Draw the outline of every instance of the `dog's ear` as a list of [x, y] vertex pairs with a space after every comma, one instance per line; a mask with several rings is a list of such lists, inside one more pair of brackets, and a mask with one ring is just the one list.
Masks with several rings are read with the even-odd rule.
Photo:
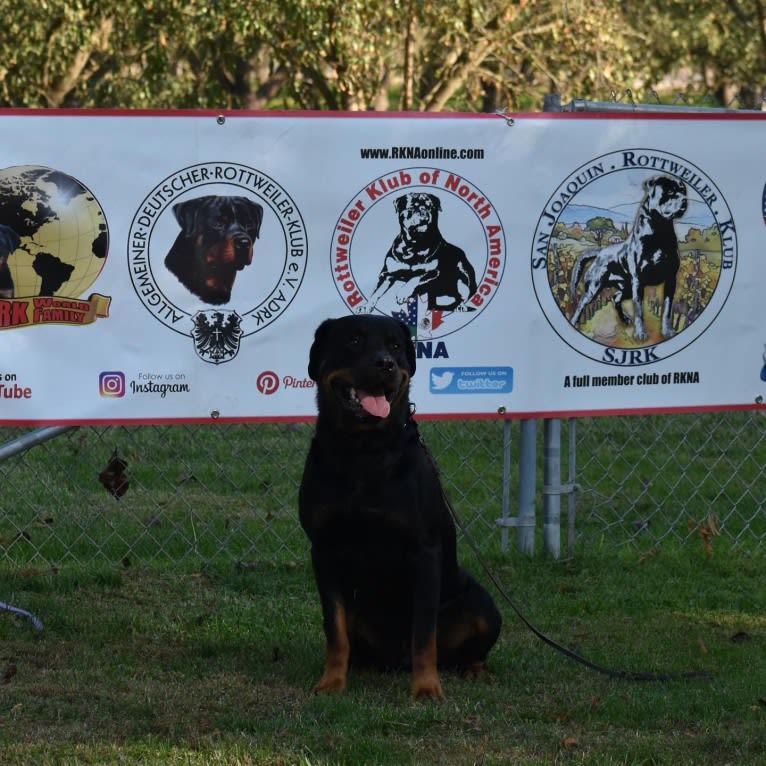
[[656, 185], [659, 179], [658, 177], [651, 177], [644, 180], [643, 184], [644, 190], [648, 192], [653, 189]]
[[189, 232], [194, 230], [194, 223], [197, 212], [202, 204], [211, 197], [201, 197], [180, 202], [174, 205], [172, 209], [176, 219], [181, 228], [185, 232]]
[[320, 371], [323, 344], [332, 324], [335, 320], [331, 319], [327, 319], [320, 324], [315, 332], [314, 340], [311, 347], [309, 355], [308, 373], [310, 378], [318, 384]]
[[404, 322], [399, 321], [399, 325], [403, 336], [405, 352], [409, 368], [410, 376], [414, 375], [416, 370], [416, 357], [414, 341], [409, 328]]
[[246, 218], [247, 228], [252, 232], [253, 240], [258, 238], [263, 217], [263, 207], [257, 203], [248, 198], [239, 196], [234, 198], [244, 212]]
[[440, 213], [442, 209], [441, 207], [441, 203], [440, 199], [437, 195], [428, 193], [430, 194], [426, 195], [429, 197], [433, 205], [434, 210]]
[[408, 203], [408, 194], [403, 194], [393, 200], [395, 210], [398, 215], [401, 211], [405, 209]]

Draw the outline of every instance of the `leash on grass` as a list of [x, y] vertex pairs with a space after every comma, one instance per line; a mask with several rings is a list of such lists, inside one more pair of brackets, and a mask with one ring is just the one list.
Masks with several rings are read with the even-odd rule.
[[28, 610], [17, 607], [5, 602], [0, 601], [0, 610], [9, 612], [15, 615], [21, 616], [29, 619], [37, 630], [43, 630], [43, 625], [42, 621]]
[[[631, 681], [664, 682], [702, 678], [708, 679], [712, 676], [704, 671], [693, 671], [668, 673], [640, 672], [614, 669], [605, 667], [582, 656], [548, 636], [534, 625], [525, 615], [510, 596], [494, 572], [485, 561], [462, 519], [457, 514], [440, 482], [442, 497], [454, 520], [487, 576], [505, 601], [516, 615], [535, 636], [550, 647], [572, 660], [594, 671], [610, 678]], [[418, 433], [420, 443], [438, 475], [440, 470], [433, 455], [423, 440], [422, 436]]]

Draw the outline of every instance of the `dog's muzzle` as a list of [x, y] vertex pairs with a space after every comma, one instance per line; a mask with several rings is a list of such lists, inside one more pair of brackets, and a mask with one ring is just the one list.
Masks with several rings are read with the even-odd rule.
[[237, 270], [241, 270], [252, 263], [252, 243], [249, 237], [245, 235], [240, 235], [233, 238], [234, 254], [234, 263]]
[[346, 410], [356, 417], [361, 419], [370, 417], [384, 419], [390, 415], [391, 407], [399, 400], [409, 381], [409, 375], [394, 364], [393, 369], [385, 373], [385, 377], [391, 379], [376, 383], [368, 382], [358, 383], [353, 380], [349, 370], [339, 370], [328, 373], [323, 382], [325, 387]]

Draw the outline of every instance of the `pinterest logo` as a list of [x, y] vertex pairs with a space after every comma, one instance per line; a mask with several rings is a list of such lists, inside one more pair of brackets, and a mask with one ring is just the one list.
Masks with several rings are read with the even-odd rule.
[[259, 392], [266, 395], [270, 395], [274, 393], [279, 389], [280, 383], [280, 379], [278, 375], [272, 371], [263, 371], [258, 376], [256, 380], [256, 386]]

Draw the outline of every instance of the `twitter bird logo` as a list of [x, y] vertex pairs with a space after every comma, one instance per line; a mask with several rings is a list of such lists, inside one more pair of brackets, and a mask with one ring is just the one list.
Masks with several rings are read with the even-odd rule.
[[431, 373], [431, 390], [442, 390], [448, 388], [454, 379], [454, 372], [447, 370], [440, 374], [433, 371]]

